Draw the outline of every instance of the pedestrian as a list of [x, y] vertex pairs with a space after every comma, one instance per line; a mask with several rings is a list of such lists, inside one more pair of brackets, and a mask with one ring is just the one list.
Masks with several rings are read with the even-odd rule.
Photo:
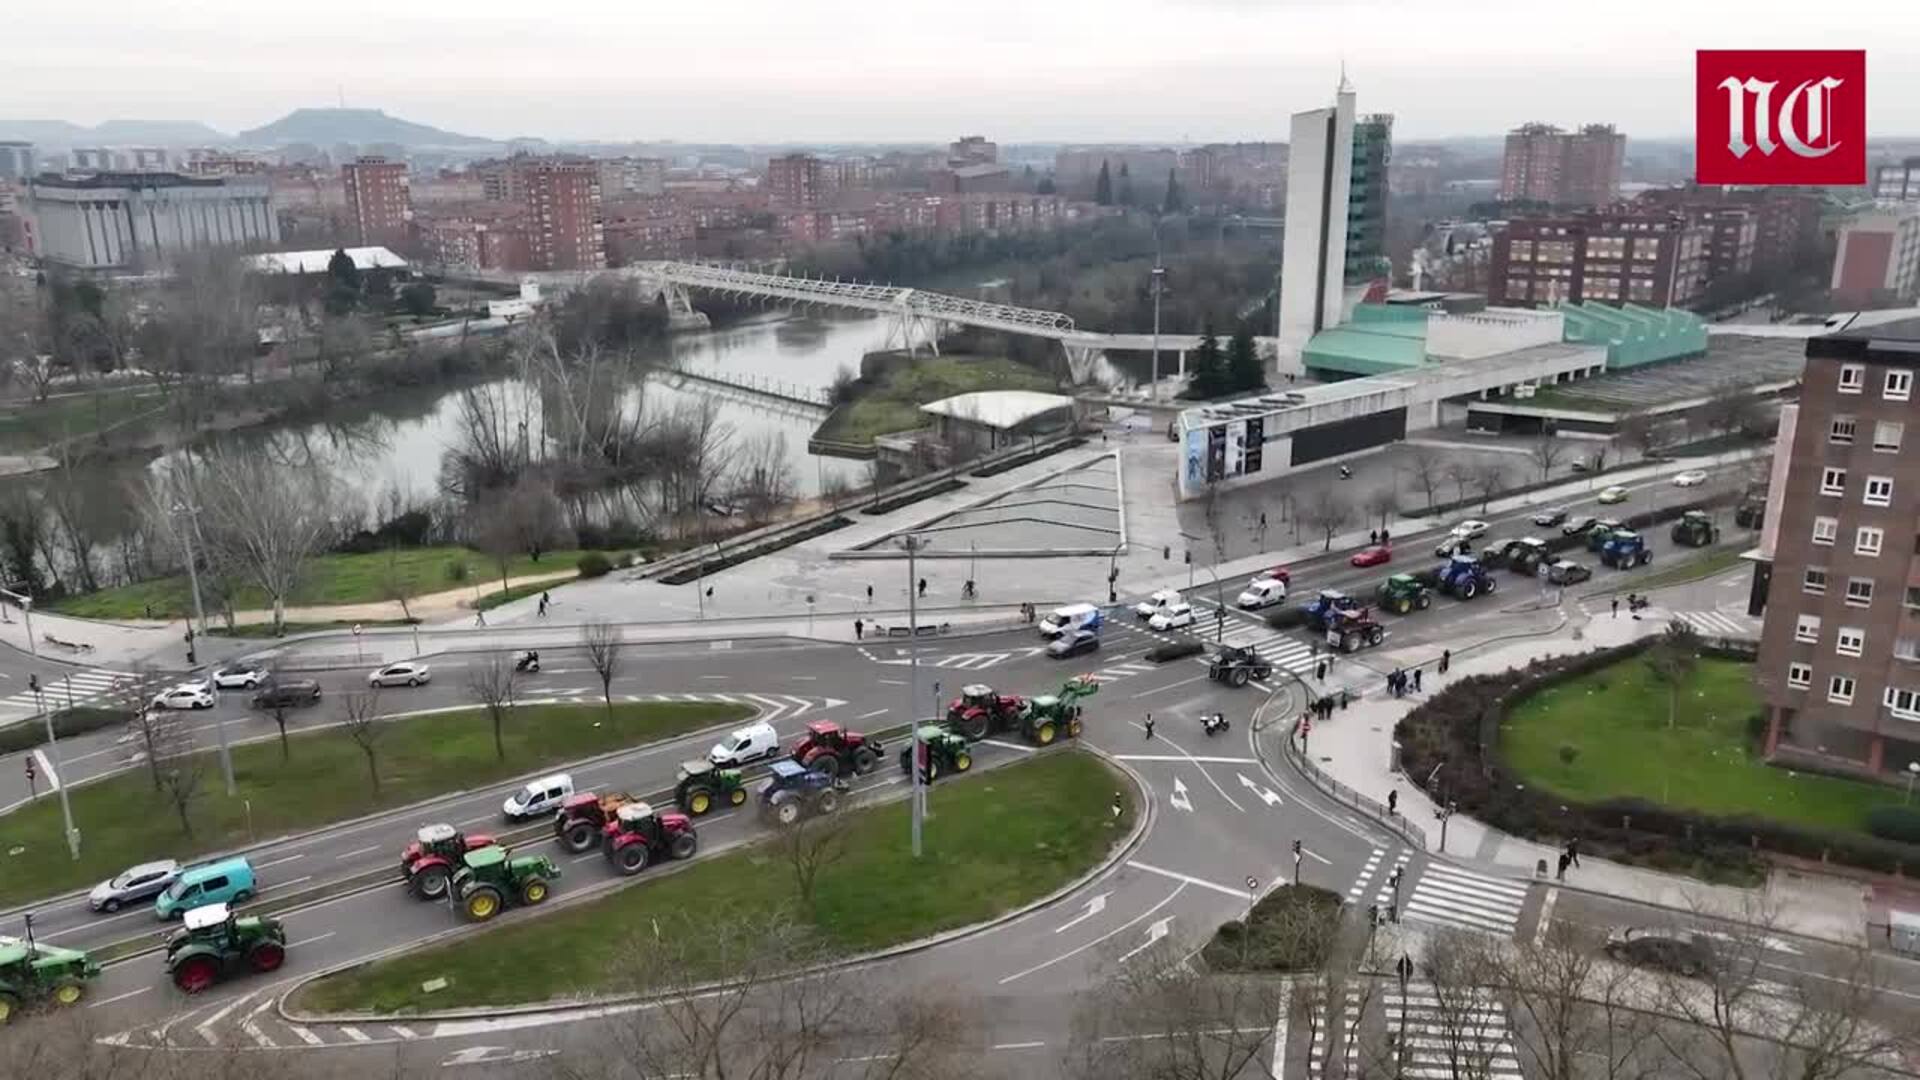
[[1566, 846], [1566, 856], [1572, 867], [1577, 868], [1580, 866], [1578, 849], [1578, 839], [1575, 837], [1569, 839]]
[[864, 621], [857, 617], [854, 621], [854, 628], [856, 632], [856, 640], [863, 640], [864, 636]]
[[1564, 882], [1566, 872], [1568, 868], [1570, 861], [1569, 855], [1564, 852], [1560, 854], [1557, 863], [1556, 880], [1560, 882]]
[[1619, 604], [1618, 596], [1614, 596], [1611, 600], [1611, 618], [1617, 619]]
[[1117, 819], [1121, 817], [1123, 813], [1123, 798], [1121, 793], [1116, 791], [1113, 797], [1111, 808], [1113, 818]]
[[1117, 590], [1110, 584], [1109, 593], [1109, 604], [1113, 604], [1117, 603]]
[[1412, 671], [1413, 679], [1413, 689], [1416, 694], [1422, 692], [1422, 670], [1416, 666]]
[[1390, 790], [1387, 801], [1387, 805], [1390, 816], [1397, 815], [1397, 788]]
[[550, 604], [550, 593], [543, 591], [539, 601], [537, 615], [542, 618], [547, 617]]
[[1391, 696], [1397, 697], [1396, 682], [1397, 670], [1388, 672], [1384, 677]]
[[1151, 740], [1154, 736], [1154, 730], [1155, 722], [1150, 713], [1145, 716], [1144, 722], [1145, 738]]
[[1370, 530], [1369, 539], [1369, 546], [1377, 546], [1379, 543], [1379, 535], [1378, 530]]
[[1325, 681], [1327, 665], [1325, 660], [1321, 660], [1316, 663], [1315, 670], [1315, 677], [1317, 681]]
[[1380, 532], [1380, 538], [1379, 543], [1382, 545], [1390, 545], [1390, 534], [1388, 530], [1384, 528]]
[[1449, 671], [1451, 655], [1450, 649], [1443, 649], [1443, 653], [1439, 663], [1438, 670], [1440, 674], [1445, 674]]
[[1342, 688], [1339, 701], [1339, 706], [1341, 710], [1347, 709], [1351, 699], [1350, 689]]
[[866, 591], [867, 603], [872, 604], [874, 597], [874, 593], [873, 586], [869, 583], [866, 587]]
[[924, 598], [927, 590], [927, 580], [923, 577], [918, 580], [918, 594], [920, 598]]
[[1267, 517], [1266, 513], [1264, 511], [1259, 514], [1259, 528], [1264, 533], [1268, 526]]
[[152, 620], [152, 606], [150, 602], [144, 604], [145, 616], [148, 620]]
[[485, 628], [486, 624], [484, 614], [484, 609], [476, 609], [476, 618], [475, 622], [476, 626]]

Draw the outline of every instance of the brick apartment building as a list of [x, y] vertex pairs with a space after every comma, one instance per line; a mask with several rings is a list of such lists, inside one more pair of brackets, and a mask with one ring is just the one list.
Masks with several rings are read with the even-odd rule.
[[479, 204], [445, 215], [424, 216], [416, 221], [418, 243], [428, 263], [450, 270], [524, 270], [531, 267], [525, 209], [509, 204]]
[[1893, 203], [1894, 209], [1860, 215], [1839, 230], [1830, 284], [1834, 301], [1843, 306], [1861, 307], [1886, 301], [1909, 303], [1920, 296], [1920, 205]]
[[1527, 124], [1509, 133], [1505, 141], [1501, 190], [1501, 198], [1534, 200], [1558, 206], [1606, 206], [1617, 194], [1626, 138], [1610, 125], [1592, 124], [1572, 133], [1547, 124]]
[[341, 179], [347, 210], [346, 222], [350, 240], [356, 245], [400, 247], [408, 240], [412, 213], [407, 164], [376, 156], [363, 156], [341, 167]]
[[1920, 202], [1920, 157], [1908, 157], [1898, 163], [1879, 166], [1875, 171], [1872, 193], [1874, 199], [1879, 202]]
[[[1822, 203], [1816, 194], [1794, 189], [1686, 187], [1644, 191], [1630, 204], [1636, 209], [1680, 213], [1709, 228], [1709, 281], [1744, 261], [1753, 272], [1763, 273], [1790, 266], [1796, 258], [1818, 245]], [[1731, 223], [1738, 215], [1723, 215], [1728, 210], [1745, 210], [1754, 227], [1750, 256], [1739, 250], [1745, 246], [1744, 229], [1735, 230]]]
[[1914, 386], [1920, 365], [1920, 320], [1909, 319], [1826, 335], [1809, 341], [1800, 403], [1784, 410], [1761, 550], [1772, 559], [1757, 568], [1755, 591], [1764, 597], [1765, 620], [1756, 675], [1767, 710], [1767, 753], [1770, 758], [1812, 757], [1869, 772], [1902, 772], [1920, 756], [1920, 514], [1920, 398]]
[[529, 211], [528, 244], [530, 269], [546, 271], [597, 270], [607, 267], [599, 174], [594, 163], [542, 161], [524, 166], [520, 171], [525, 187], [524, 201]]
[[1709, 231], [1680, 215], [1608, 212], [1549, 218], [1518, 218], [1496, 233], [1489, 260], [1488, 303], [1493, 305], [1548, 306], [1562, 302], [1633, 303], [1652, 307], [1685, 306], [1704, 291]]
[[820, 205], [832, 189], [831, 171], [823, 160], [811, 154], [795, 153], [771, 159], [768, 165], [768, 189], [775, 204], [790, 209], [810, 208]]

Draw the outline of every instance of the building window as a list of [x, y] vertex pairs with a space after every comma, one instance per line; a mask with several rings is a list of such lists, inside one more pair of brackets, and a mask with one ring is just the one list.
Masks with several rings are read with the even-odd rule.
[[1805, 570], [1803, 578], [1803, 590], [1807, 593], [1815, 595], [1822, 595], [1826, 592], [1828, 575], [1827, 569], [1823, 567], [1810, 567]]
[[1856, 418], [1849, 416], [1837, 416], [1831, 421], [1829, 439], [1830, 443], [1846, 445], [1850, 445], [1854, 442], [1857, 426]]
[[1800, 662], [1793, 662], [1788, 665], [1787, 681], [1789, 688], [1805, 690], [1810, 687], [1812, 672], [1811, 665]]
[[1855, 689], [1855, 681], [1852, 677], [1840, 675], [1830, 677], [1827, 698], [1829, 702], [1837, 704], [1848, 705], [1852, 703]]
[[1870, 606], [1874, 589], [1873, 579], [1853, 577], [1848, 579], [1845, 601], [1848, 606], [1863, 607]]
[[1837, 633], [1835, 650], [1837, 654], [1850, 657], [1860, 657], [1864, 652], [1865, 631], [1858, 628], [1840, 628]]
[[1884, 384], [1884, 397], [1889, 400], [1904, 401], [1909, 400], [1913, 379], [1913, 372], [1902, 369], [1887, 371]]
[[1833, 545], [1837, 536], [1837, 518], [1828, 516], [1815, 517], [1813, 524], [1812, 541], [1815, 545], [1829, 546]]
[[1896, 718], [1913, 721], [1920, 720], [1920, 691], [1906, 690], [1888, 686], [1883, 693], [1883, 703]]
[[1813, 644], [1818, 644], [1821, 620], [1818, 615], [1803, 614], [1798, 616], [1795, 629], [1795, 640], [1800, 643]]
[[1873, 440], [1873, 450], [1880, 452], [1898, 452], [1903, 441], [1904, 426], [1903, 422], [1881, 421], [1875, 424]]
[[1910, 610], [1920, 610], [1920, 586], [1908, 586], [1905, 591], [1904, 606]]
[[1856, 394], [1861, 393], [1864, 383], [1864, 366], [1855, 364], [1847, 364], [1842, 366], [1839, 372], [1837, 388], [1840, 393]]
[[1884, 531], [1879, 527], [1862, 527], [1856, 529], [1855, 554], [1876, 557], [1880, 555], [1884, 538]]
[[1893, 651], [1894, 656], [1898, 659], [1906, 661], [1920, 661], [1920, 638], [1901, 638], [1896, 640]]
[[1866, 482], [1863, 501], [1866, 505], [1884, 507], [1890, 506], [1893, 488], [1892, 477], [1870, 476]]
[[1838, 496], [1844, 495], [1846, 475], [1846, 469], [1828, 467], [1823, 469], [1820, 490], [1821, 495]]

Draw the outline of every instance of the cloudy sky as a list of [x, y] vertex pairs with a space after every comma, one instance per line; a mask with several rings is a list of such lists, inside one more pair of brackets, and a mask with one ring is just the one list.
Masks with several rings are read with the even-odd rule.
[[1920, 135], [1920, 9], [1915, 0], [1246, 0], [718, 0], [546, 3], [523, 0], [330, 0], [300, 5], [239, 0], [90, 0], [88, 4], [19, 3], [4, 18], [6, 73], [0, 116], [94, 123], [111, 118], [199, 120], [229, 132], [263, 124], [295, 107], [344, 101], [476, 136], [743, 141], [934, 141], [977, 130], [1002, 141], [1284, 138], [1285, 114], [1322, 103], [1345, 61], [1363, 109], [1395, 112], [1399, 138], [1498, 132], [1520, 121], [1615, 121], [1633, 136], [1681, 135], [1690, 132], [1694, 48], [1869, 48], [1870, 130], [1875, 136]]

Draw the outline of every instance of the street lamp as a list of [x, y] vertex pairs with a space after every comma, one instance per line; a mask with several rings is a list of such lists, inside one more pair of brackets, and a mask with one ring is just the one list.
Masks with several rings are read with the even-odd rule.
[[30, 674], [29, 684], [45, 722], [51, 768], [50, 782], [54, 784], [59, 795], [66, 837], [71, 857], [76, 861], [80, 858], [80, 834], [74, 825], [67, 788], [68, 784], [63, 774], [64, 764], [61, 758], [52, 713], [46, 708], [43, 691], [37, 674]]
[[[181, 533], [184, 545], [196, 620], [203, 636], [207, 626], [198, 579], [193, 540], [197, 527], [197, 510], [183, 503], [176, 503], [171, 510], [174, 515], [185, 515], [188, 519], [188, 525]], [[226, 794], [230, 797], [236, 794], [235, 775], [224, 721], [216, 719], [215, 725]], [[188, 651], [190, 664], [197, 662], [193, 639], [194, 631], [191, 624], [188, 629]], [[209, 691], [217, 696], [210, 665], [205, 678]]]
[[930, 543], [928, 537], [908, 532], [896, 541], [907, 553], [907, 592], [909, 604], [909, 707], [907, 719], [911, 726], [913, 743], [911, 760], [915, 765], [910, 771], [912, 790], [911, 838], [913, 856], [918, 859], [922, 852], [922, 833], [925, 810], [923, 772], [920, 766], [923, 750], [920, 738], [920, 726], [914, 714], [918, 706], [917, 684], [918, 674], [917, 591], [915, 585], [917, 574], [916, 554]]
[[1156, 404], [1159, 400], [1158, 386], [1159, 374], [1161, 313], [1161, 300], [1165, 271], [1161, 263], [1159, 228], [1156, 221], [1155, 234], [1155, 264], [1151, 272], [1151, 284], [1153, 308], [1152, 352], [1150, 392], [1150, 400]]

